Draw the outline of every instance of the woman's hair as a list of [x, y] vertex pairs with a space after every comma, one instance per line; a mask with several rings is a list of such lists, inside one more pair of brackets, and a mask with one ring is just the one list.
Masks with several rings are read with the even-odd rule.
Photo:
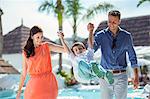
[[73, 50], [73, 49], [75, 46], [79, 46], [79, 45], [83, 47], [83, 49], [86, 49], [85, 45], [81, 42], [76, 42], [72, 45], [71, 50], [73, 53], [74, 54], [75, 54]]
[[35, 50], [34, 46], [32, 36], [38, 33], [39, 32], [43, 32], [42, 29], [37, 26], [33, 26], [30, 30], [30, 34], [28, 39], [24, 48], [25, 54], [26, 52], [26, 57], [29, 58], [30, 56], [34, 56], [35, 54], [34, 48]]

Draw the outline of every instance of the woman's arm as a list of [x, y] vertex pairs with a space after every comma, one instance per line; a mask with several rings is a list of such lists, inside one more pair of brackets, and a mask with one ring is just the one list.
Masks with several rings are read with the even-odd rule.
[[51, 51], [61, 53], [66, 53], [64, 52], [69, 53], [71, 52], [69, 47], [67, 45], [64, 39], [64, 34], [61, 32], [59, 32], [58, 35], [62, 44], [62, 45], [55, 44], [53, 43], [49, 43], [49, 48], [50, 46]]
[[23, 52], [23, 65], [22, 69], [23, 67], [22, 73], [20, 78], [20, 82], [18, 91], [16, 99], [20, 99], [21, 90], [24, 84], [25, 79], [27, 74], [27, 66], [25, 58], [26, 57]]

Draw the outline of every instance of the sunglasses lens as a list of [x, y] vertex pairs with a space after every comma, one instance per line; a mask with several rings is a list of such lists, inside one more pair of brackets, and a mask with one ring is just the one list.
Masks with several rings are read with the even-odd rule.
[[116, 46], [116, 39], [113, 39], [112, 45], [112, 49], [114, 49]]

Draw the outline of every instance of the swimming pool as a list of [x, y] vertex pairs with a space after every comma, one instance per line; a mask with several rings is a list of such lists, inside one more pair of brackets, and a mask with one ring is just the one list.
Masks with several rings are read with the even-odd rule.
[[[58, 99], [93, 99], [93, 96], [95, 99], [99, 99], [100, 95], [100, 91], [99, 86], [92, 85], [84, 86], [83, 85], [79, 87], [69, 88], [59, 90], [59, 92]], [[143, 89], [133, 90], [132, 89], [130, 86], [128, 89], [128, 99], [145, 99], [142, 93], [143, 91]], [[15, 99], [16, 95], [16, 94], [17, 93], [12, 90], [2, 90], [4, 91], [0, 91], [0, 99]], [[23, 99], [23, 92], [22, 95], [21, 99]]]

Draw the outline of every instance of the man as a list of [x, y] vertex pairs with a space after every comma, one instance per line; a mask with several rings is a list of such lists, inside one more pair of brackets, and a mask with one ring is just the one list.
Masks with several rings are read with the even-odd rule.
[[106, 83], [106, 81], [102, 79], [100, 80], [101, 94], [101, 99], [112, 99], [113, 97], [113, 95], [115, 95], [115, 99], [127, 99], [127, 73], [126, 69], [127, 65], [126, 58], [126, 53], [128, 53], [132, 68], [134, 69], [134, 82], [133, 80], [134, 89], [138, 88], [139, 80], [138, 71], [137, 58], [135, 52], [135, 51], [133, 48], [133, 43], [131, 33], [128, 32], [124, 30], [119, 27], [121, 20], [120, 18], [121, 16], [120, 12], [116, 10], [113, 10], [108, 13], [108, 28], [102, 30], [94, 34], [94, 47], [95, 51], [100, 48], [101, 50], [102, 55], [101, 57], [101, 61], [100, 66], [101, 64], [104, 68], [105, 69], [112, 72], [114, 77], [114, 82], [115, 83], [111, 84]]

